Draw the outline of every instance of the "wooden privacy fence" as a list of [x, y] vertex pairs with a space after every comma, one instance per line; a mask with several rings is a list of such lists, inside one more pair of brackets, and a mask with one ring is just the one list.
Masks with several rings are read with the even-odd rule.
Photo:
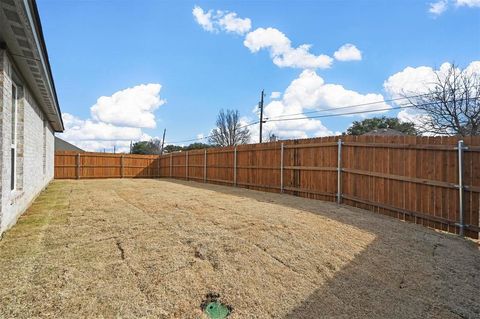
[[81, 153], [70, 151], [55, 152], [55, 172], [54, 174], [56, 179], [76, 179], [99, 178], [130, 178], [134, 177], [145, 178], [160, 177], [159, 172], [159, 155], [141, 155], [121, 154], [99, 153]]
[[293, 140], [182, 152], [160, 155], [146, 155], [57, 152], [55, 158], [55, 178], [110, 178], [131, 177], [154, 178], [166, 177], [229, 185], [289, 194], [311, 198], [332, 201], [366, 209], [430, 227], [477, 238], [479, 233], [480, 189], [480, 137], [466, 137], [462, 141], [454, 137], [374, 136], [342, 136], [311, 139]]

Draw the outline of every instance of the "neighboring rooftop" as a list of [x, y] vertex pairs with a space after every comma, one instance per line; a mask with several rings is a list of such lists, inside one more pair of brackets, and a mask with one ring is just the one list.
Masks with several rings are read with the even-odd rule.
[[55, 151], [68, 151], [85, 152], [82, 149], [60, 138], [55, 136]]

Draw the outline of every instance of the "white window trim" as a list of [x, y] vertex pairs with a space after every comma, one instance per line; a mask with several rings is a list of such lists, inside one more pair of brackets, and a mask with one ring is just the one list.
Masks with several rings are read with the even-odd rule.
[[15, 192], [17, 188], [16, 186], [17, 184], [17, 147], [17, 134], [18, 112], [18, 87], [12, 80], [12, 88], [15, 86], [15, 91], [12, 89], [12, 112], [16, 112], [14, 117], [13, 115], [14, 123], [10, 123], [13, 125], [13, 135], [11, 138], [11, 148], [10, 152], [12, 153], [13, 148], [13, 171], [10, 172], [13, 174], [13, 189], [11, 186], [11, 192]]

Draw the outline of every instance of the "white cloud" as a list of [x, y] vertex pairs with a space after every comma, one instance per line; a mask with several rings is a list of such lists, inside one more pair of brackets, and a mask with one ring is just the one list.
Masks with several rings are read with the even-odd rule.
[[[415, 95], [424, 94], [434, 87], [434, 84], [438, 75], [440, 78], [445, 77], [451, 67], [451, 63], [445, 62], [436, 71], [434, 68], [426, 66], [415, 67], [407, 67], [403, 70], [392, 75], [383, 84], [385, 91], [393, 98], [400, 98], [406, 95]], [[470, 73], [474, 72], [480, 75], [480, 61], [472, 61], [464, 70], [463, 72]], [[459, 68], [456, 72], [460, 72]]]
[[[407, 67], [403, 70], [392, 75], [383, 84], [385, 90], [390, 97], [395, 99], [410, 96], [425, 94], [429, 92], [429, 90], [433, 89], [437, 79], [437, 75], [441, 78], [446, 76], [451, 64], [446, 62], [441, 65], [439, 69], [435, 70], [436, 69], [427, 66], [413, 67]], [[399, 120], [404, 122], [407, 121], [418, 124], [425, 120], [427, 116], [426, 114], [412, 108], [408, 108], [400, 111], [397, 116]], [[480, 61], [473, 61], [462, 71], [466, 73], [477, 73], [480, 77]], [[396, 102], [397, 105], [404, 105], [408, 104], [408, 100], [401, 100]], [[459, 68], [456, 72], [460, 72]]]
[[280, 30], [273, 28], [257, 28], [257, 29], [247, 34], [243, 44], [253, 53], [257, 52], [263, 49], [268, 49], [274, 64], [280, 67], [307, 68], [315, 69], [316, 68], [329, 68], [334, 60], [330, 57], [323, 54], [317, 56], [309, 52], [311, 45], [303, 44], [296, 48], [291, 47], [291, 42]]
[[275, 91], [273, 92], [271, 92], [270, 99], [277, 99], [281, 97], [281, 92]]
[[333, 109], [353, 105], [363, 104], [381, 101], [382, 102], [374, 105], [368, 105], [355, 107], [354, 109], [340, 110], [337, 112], [361, 111], [365, 111], [373, 109], [386, 108], [390, 106], [383, 102], [383, 98], [382, 94], [361, 94], [355, 91], [345, 89], [342, 85], [334, 84], [326, 84], [322, 78], [314, 71], [308, 70], [304, 70], [297, 79], [292, 82], [285, 92], [283, 97], [283, 101], [290, 105], [298, 105], [304, 108], [308, 108], [317, 110], [328, 109]]
[[268, 49], [274, 64], [280, 67], [305, 68], [313, 69], [318, 68], [329, 68], [334, 60], [326, 54], [315, 55], [310, 52], [311, 45], [303, 44], [296, 47], [292, 47], [291, 42], [282, 32], [274, 28], [258, 28], [252, 32], [246, 33], [251, 30], [251, 20], [248, 18], [239, 18], [235, 12], [231, 12], [218, 10], [215, 13], [213, 10], [205, 11], [196, 5], [192, 12], [198, 24], [205, 30], [211, 32], [217, 32], [221, 31], [240, 34], [241, 35], [247, 33], [244, 41], [244, 45], [252, 52], [257, 52], [263, 49]]
[[232, 12], [230, 12], [222, 16], [218, 19], [218, 23], [225, 31], [230, 32], [241, 34], [243, 34], [247, 32], [251, 29], [251, 20], [248, 18], [238, 18], [236, 13]]
[[159, 95], [161, 88], [161, 84], [142, 84], [137, 86], [119, 91], [110, 96], [103, 96], [98, 99], [95, 105], [91, 106], [91, 116], [97, 121], [122, 126], [148, 128], [154, 128], [156, 125], [154, 111], [161, 105], [166, 102], [161, 99]]
[[213, 25], [212, 16], [212, 11], [205, 12], [201, 7], [195, 6], [193, 10], [192, 9], [192, 14], [194, 15], [196, 22], [200, 25], [201, 25], [204, 30], [212, 32], [215, 30]]
[[456, 0], [455, 3], [458, 6], [477, 7], [480, 7], [480, 0]]
[[471, 75], [469, 74], [474, 74], [479, 77], [480, 77], [480, 60], [478, 61], [472, 61], [464, 70], [465, 73]]
[[142, 131], [140, 128], [116, 126], [112, 124], [101, 122], [96, 122], [89, 119], [85, 120], [82, 120], [68, 113], [64, 113], [62, 114], [64, 121], [65, 131], [62, 135], [68, 140], [72, 140], [76, 141], [81, 140], [124, 140], [139, 139], [142, 135]]
[[105, 149], [111, 153], [115, 145], [117, 151], [129, 151], [130, 141], [150, 140], [151, 136], [143, 132], [141, 128], [152, 128], [156, 126], [156, 123], [154, 111], [161, 105], [166, 102], [159, 97], [161, 88], [161, 84], [143, 84], [133, 87], [118, 91], [111, 96], [103, 96], [98, 99], [95, 105], [90, 108], [91, 118], [87, 119], [81, 119], [69, 113], [63, 113], [62, 116], [64, 123], [65, 131], [57, 136], [89, 151], [101, 151]]
[[291, 43], [289, 39], [281, 32], [277, 29], [273, 28], [259, 28], [249, 33], [246, 37], [243, 44], [252, 52], [257, 52], [262, 49], [269, 48], [273, 56], [278, 56], [291, 49]]
[[448, 6], [448, 1], [446, 0], [439, 0], [439, 1], [432, 3], [430, 3], [429, 8], [429, 12], [434, 15], [437, 16], [441, 15], [443, 13], [447, 10]]
[[248, 18], [239, 18], [235, 12], [231, 12], [218, 10], [215, 12], [212, 10], [204, 11], [200, 6], [195, 6], [192, 13], [195, 18], [196, 22], [205, 30], [211, 32], [226, 31], [224, 32], [236, 33], [242, 35], [247, 32], [251, 29], [251, 20]]
[[[435, 16], [439, 16], [445, 12], [448, 8], [451, 1], [447, 0], [439, 0], [437, 1], [429, 4], [429, 13], [430, 13]], [[455, 0], [453, 1], [456, 7], [467, 7], [471, 8], [480, 7], [480, 0]]]
[[[341, 113], [361, 111], [368, 111], [376, 109], [387, 109], [391, 107], [385, 103], [382, 94], [362, 94], [355, 91], [349, 90], [338, 84], [327, 84], [314, 70], [304, 70], [297, 78], [292, 81], [285, 91], [281, 100], [274, 100], [265, 106], [264, 111], [264, 116], [270, 120], [290, 118], [299, 118], [298, 120], [290, 121], [267, 121], [264, 126], [264, 132], [271, 132], [283, 139], [288, 138], [303, 138], [315, 136], [323, 136], [332, 135], [337, 133], [330, 130], [318, 119], [309, 119], [305, 116], [301, 114], [307, 111], [325, 111], [322, 113], [315, 113], [311, 115], [321, 115], [335, 113]], [[354, 108], [341, 109], [335, 110], [337, 108], [366, 103], [374, 103], [376, 104], [359, 106]], [[256, 126], [251, 129], [253, 139], [256, 141], [258, 137], [258, 129]], [[254, 111], [257, 115], [258, 111], [255, 107]]]
[[83, 120], [75, 116], [68, 113], [63, 113], [62, 116], [64, 123], [65, 129], [64, 133], [58, 134], [59, 137], [68, 141], [88, 151], [94, 151], [106, 149], [112, 151], [114, 145], [116, 146], [118, 151], [125, 151], [125, 147], [129, 146], [130, 141], [148, 140], [152, 137], [142, 132], [140, 128], [116, 126], [108, 123], [92, 121], [91, 119]]
[[108, 153], [113, 153], [114, 151], [117, 153], [129, 153], [130, 149], [130, 141], [102, 141], [93, 140], [89, 141], [76, 141], [72, 143], [82, 149], [86, 151], [98, 152], [102, 152], [104, 151]]
[[394, 99], [403, 97], [405, 95], [414, 95], [426, 93], [432, 87], [436, 77], [434, 71], [431, 67], [421, 66], [416, 68], [408, 67], [401, 71], [389, 77], [384, 83], [384, 89]]
[[362, 53], [355, 45], [348, 43], [339, 48], [334, 54], [335, 59], [336, 59], [340, 61], [358, 61], [362, 60]]
[[428, 118], [428, 116], [427, 115], [415, 110], [409, 109], [403, 109], [397, 114], [397, 118], [403, 123], [404, 122], [412, 122], [416, 125], [417, 125], [421, 124], [424, 120]]
[[[389, 77], [383, 84], [385, 90], [390, 97], [394, 99], [402, 98], [405, 96], [413, 96], [427, 93], [431, 89], [433, 88], [436, 77], [434, 68], [424, 66], [418, 67], [407, 67], [403, 70]], [[425, 120], [425, 114], [413, 108], [402, 109], [397, 115], [397, 118], [402, 122], [412, 122], [418, 125]], [[408, 100], [401, 100], [396, 102], [397, 105], [404, 105], [408, 104]], [[443, 63], [439, 70], [445, 70], [449, 67], [449, 63]]]

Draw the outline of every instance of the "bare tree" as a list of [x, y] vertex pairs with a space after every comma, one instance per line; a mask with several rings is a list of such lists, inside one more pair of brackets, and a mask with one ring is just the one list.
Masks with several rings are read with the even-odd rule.
[[404, 95], [412, 105], [423, 113], [419, 118], [417, 126], [421, 133], [432, 133], [438, 135], [458, 135], [462, 136], [475, 135], [480, 135], [480, 74], [466, 69], [462, 70], [458, 68], [455, 64], [451, 64], [447, 71], [436, 71], [434, 81], [427, 90], [427, 94], [414, 97], [408, 97], [406, 93]]
[[231, 146], [248, 143], [250, 139], [250, 132], [247, 127], [242, 127], [240, 123], [240, 119], [238, 110], [228, 110], [224, 111], [223, 108], [218, 115], [216, 123], [216, 128], [212, 132], [209, 138], [209, 142], [212, 144], [222, 146]]

